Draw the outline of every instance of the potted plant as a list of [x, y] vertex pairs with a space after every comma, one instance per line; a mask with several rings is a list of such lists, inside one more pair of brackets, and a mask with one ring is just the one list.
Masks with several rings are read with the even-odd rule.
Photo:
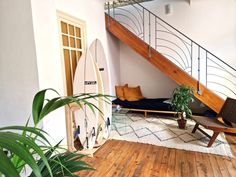
[[82, 94], [63, 97], [59, 96], [51, 99], [46, 98], [46, 92], [51, 91], [58, 93], [52, 89], [45, 89], [37, 93], [34, 98], [32, 108], [32, 112], [33, 126], [28, 126], [28, 121], [25, 126], [16, 126], [0, 127], [0, 177], [21, 177], [19, 176], [39, 177], [70, 176], [72, 177], [79, 176], [73, 173], [83, 170], [93, 170], [93, 168], [82, 160], [84, 155], [78, 154], [75, 152], [71, 152], [60, 147], [60, 142], [54, 146], [51, 145], [47, 138], [48, 134], [40, 128], [38, 126], [41, 121], [45, 118], [45, 116], [61, 107], [75, 103], [82, 108], [83, 105], [88, 105], [92, 110], [99, 109], [91, 102], [91, 99], [96, 99], [99, 97], [105, 98], [104, 101], [109, 101], [107, 96], [99, 94]]
[[192, 95], [193, 97], [193, 88], [190, 87], [185, 85], [181, 85], [174, 89], [171, 100], [171, 105], [174, 110], [178, 113], [178, 120], [177, 118], [178, 125], [180, 129], [185, 129], [187, 120], [185, 119], [191, 117], [192, 113], [191, 109], [189, 107], [189, 103], [194, 101], [193, 100]]

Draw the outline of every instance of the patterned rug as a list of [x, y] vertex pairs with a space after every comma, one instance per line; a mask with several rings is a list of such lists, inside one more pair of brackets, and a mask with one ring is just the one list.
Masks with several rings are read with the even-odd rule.
[[[121, 111], [119, 112], [114, 112], [113, 114], [111, 136], [110, 134], [110, 139], [124, 140], [134, 142], [145, 143], [154, 145], [186, 150], [190, 151], [194, 151], [206, 153], [210, 153], [224, 156], [233, 157], [233, 155], [223, 133], [219, 135], [212, 147], [208, 148], [206, 147], [210, 139], [198, 131], [193, 134], [191, 132], [195, 124], [195, 122], [191, 120], [187, 120], [187, 126], [186, 130], [182, 130], [178, 128], [177, 124], [176, 119], [168, 117], [159, 117], [155, 114], [149, 115], [146, 119], [143, 114], [135, 113], [130, 113], [126, 111]], [[211, 135], [213, 133], [205, 129], [203, 130]]]

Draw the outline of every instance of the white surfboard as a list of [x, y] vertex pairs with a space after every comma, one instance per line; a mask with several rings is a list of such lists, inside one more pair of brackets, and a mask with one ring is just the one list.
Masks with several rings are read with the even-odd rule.
[[[96, 138], [96, 145], [100, 146], [104, 141], [104, 134], [106, 127], [106, 119], [104, 117], [104, 112], [106, 112], [106, 105], [103, 98], [102, 97], [98, 99], [98, 107], [101, 112], [99, 112], [98, 119], [97, 135]], [[102, 77], [98, 66], [96, 62], [95, 64], [96, 72], [97, 76], [98, 86], [98, 93], [103, 94], [104, 94], [104, 88], [102, 80]]]
[[[99, 42], [101, 41], [97, 39], [93, 41], [89, 48], [89, 50], [93, 58], [99, 69], [98, 69], [101, 76], [102, 84], [102, 89], [100, 92], [100, 93], [109, 95], [110, 93], [110, 83], [108, 71], [108, 65], [104, 50], [101, 42]], [[111, 104], [105, 103], [103, 100], [103, 104], [105, 104], [102, 106], [103, 118], [100, 117], [99, 122], [98, 120], [99, 125], [97, 126], [103, 127], [103, 130], [100, 129], [99, 134], [102, 134], [103, 138], [107, 139], [109, 136], [111, 120]], [[101, 135], [98, 135], [98, 141], [100, 141], [100, 139]]]
[[[73, 83], [73, 94], [88, 93], [98, 93], [97, 77], [94, 62], [90, 53], [88, 49], [81, 57], [77, 65], [77, 66]], [[76, 127], [79, 127], [79, 131], [78, 136], [81, 143], [84, 149], [92, 149], [94, 146], [96, 138], [98, 121], [98, 112], [99, 111], [95, 110], [95, 114], [88, 106], [84, 106], [83, 109], [76, 110], [74, 114], [75, 116]], [[87, 101], [89, 101], [98, 107], [98, 101], [94, 99], [91, 99]]]

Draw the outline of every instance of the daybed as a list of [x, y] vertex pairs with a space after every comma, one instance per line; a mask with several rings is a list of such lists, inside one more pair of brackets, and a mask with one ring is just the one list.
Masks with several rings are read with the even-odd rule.
[[125, 100], [123, 101], [118, 98], [112, 101], [113, 105], [118, 105], [122, 107], [122, 109], [125, 109], [133, 111], [139, 111], [144, 112], [146, 118], [148, 112], [166, 113], [171, 114], [176, 114], [176, 112], [175, 112], [171, 109], [171, 105], [169, 103], [165, 102], [166, 100], [167, 102], [168, 98], [164, 98], [148, 99], [147, 98], [141, 99], [137, 101], [129, 101]]
[[[172, 110], [169, 98], [144, 98], [142, 95], [140, 86], [134, 87], [128, 87], [128, 83], [123, 86], [115, 86], [116, 93], [117, 99], [116, 99], [112, 101], [113, 105], [118, 105], [122, 107], [122, 109], [130, 110], [131, 111], [137, 111], [144, 112], [146, 118], [148, 112], [163, 113], [172, 114], [176, 115], [178, 113]], [[198, 115], [211, 117], [215, 117], [216, 113], [204, 106], [202, 106], [200, 102], [195, 101], [195, 104], [190, 105], [192, 111], [194, 115]]]

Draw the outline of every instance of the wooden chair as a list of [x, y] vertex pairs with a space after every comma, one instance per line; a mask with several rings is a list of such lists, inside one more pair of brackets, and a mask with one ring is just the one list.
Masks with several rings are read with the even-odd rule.
[[[220, 132], [235, 133], [236, 133], [236, 127], [232, 127], [234, 126], [232, 125], [236, 123], [236, 100], [231, 98], [227, 98], [222, 108], [216, 118], [212, 118], [203, 116], [192, 116], [192, 118], [196, 123], [192, 131], [192, 133], [195, 133], [197, 129], [205, 135], [210, 138], [210, 140], [208, 144], [208, 147], [211, 147]], [[208, 129], [213, 131], [213, 135], [211, 136], [206, 133], [206, 132], [199, 128], [199, 124], [207, 129]]]

